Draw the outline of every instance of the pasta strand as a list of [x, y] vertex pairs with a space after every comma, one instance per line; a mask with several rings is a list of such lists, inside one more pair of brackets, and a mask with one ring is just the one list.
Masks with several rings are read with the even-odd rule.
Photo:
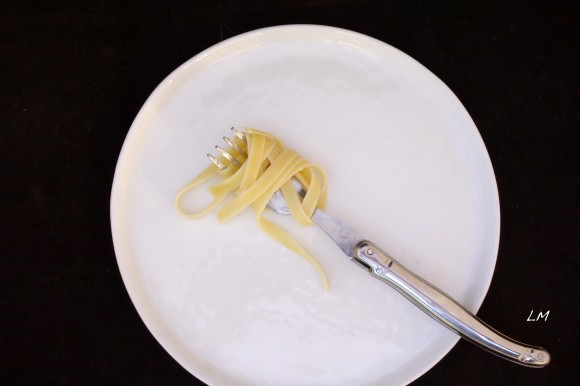
[[[256, 214], [258, 224], [261, 230], [278, 242], [307, 260], [318, 271], [324, 290], [328, 290], [328, 280], [321, 266], [308, 252], [277, 224], [264, 218], [263, 214], [272, 195], [278, 190], [282, 192], [290, 213], [295, 221], [302, 225], [312, 225], [311, 218], [316, 208], [324, 208], [326, 201], [326, 175], [323, 169], [306, 161], [293, 151], [284, 147], [281, 141], [273, 135], [254, 129], [245, 129], [244, 134], [245, 141], [236, 137], [233, 142], [239, 149], [232, 148], [228, 150], [241, 165], [235, 165], [221, 155], [218, 160], [228, 167], [221, 171], [212, 163], [178, 192], [175, 198], [175, 205], [178, 212], [186, 217], [194, 219], [200, 218], [218, 207], [228, 195], [234, 195], [233, 199], [220, 207], [217, 213], [220, 222], [226, 221], [251, 206]], [[209, 191], [214, 198], [208, 206], [200, 211], [192, 213], [182, 209], [182, 198], [186, 193], [217, 176], [223, 179], [210, 186]], [[299, 195], [292, 182], [293, 177], [299, 181], [305, 189], [304, 198]], [[239, 150], [247, 151], [248, 156], [245, 160]]]

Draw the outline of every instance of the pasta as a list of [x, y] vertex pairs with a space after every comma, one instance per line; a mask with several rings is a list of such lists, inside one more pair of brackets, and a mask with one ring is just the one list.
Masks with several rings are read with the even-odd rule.
[[[200, 218], [220, 206], [228, 195], [234, 194], [233, 200], [223, 204], [217, 211], [217, 216], [220, 222], [224, 222], [251, 206], [255, 213], [260, 229], [280, 243], [306, 259], [318, 272], [325, 292], [328, 288], [328, 282], [324, 272], [316, 260], [297, 242], [276, 224], [264, 218], [263, 213], [267, 208], [268, 201], [277, 190], [281, 190], [291, 215], [300, 225], [312, 225], [311, 218], [316, 208], [324, 208], [326, 201], [326, 174], [321, 168], [305, 160], [292, 150], [285, 148], [281, 141], [272, 135], [255, 129], [245, 129], [243, 139], [234, 137], [233, 144], [227, 152], [236, 160], [232, 162], [222, 155], [217, 160], [227, 166], [222, 170], [212, 163], [178, 192], [175, 198], [175, 206], [182, 215], [193, 219]], [[209, 190], [214, 200], [203, 210], [193, 213], [185, 211], [182, 207], [181, 200], [184, 194], [216, 176], [222, 177], [220, 181], [210, 186]], [[306, 191], [304, 197], [300, 197], [292, 182], [293, 178], [299, 181]]]

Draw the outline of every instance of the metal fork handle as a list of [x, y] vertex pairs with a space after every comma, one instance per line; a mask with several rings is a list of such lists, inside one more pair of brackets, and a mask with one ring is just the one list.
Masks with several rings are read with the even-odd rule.
[[386, 283], [403, 295], [423, 311], [446, 327], [479, 347], [510, 361], [526, 366], [539, 368], [546, 366], [550, 360], [550, 354], [542, 348], [526, 345], [511, 339], [495, 330], [483, 322], [442, 291], [414, 274], [396, 261], [370, 241], [363, 241], [356, 246], [353, 256], [353, 260], [367, 268], [374, 277]]

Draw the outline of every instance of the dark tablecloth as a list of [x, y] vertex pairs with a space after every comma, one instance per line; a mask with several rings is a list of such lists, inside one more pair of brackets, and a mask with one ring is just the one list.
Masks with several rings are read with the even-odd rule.
[[[579, 347], [577, 317], [579, 230], [578, 202], [579, 172], [577, 152], [579, 143], [578, 10], [571, 2], [547, 2], [542, 5], [506, 2], [344, 1], [339, 0], [251, 1], [148, 1], [63, 1], [10, 1], [0, 4], [0, 152], [2, 233], [0, 237], [0, 280], [2, 313], [0, 317], [0, 383], [6, 385], [93, 384], [186, 385], [198, 382], [163, 350], [141, 321], [126, 292], [115, 260], [109, 221], [109, 198], [116, 161], [131, 122], [150, 93], [172, 70], [202, 50], [229, 37], [261, 27], [302, 23], [337, 26], [370, 35], [406, 52], [436, 74], [455, 92], [475, 121], [490, 155], [498, 182], [502, 220], [501, 241], [495, 274], [479, 316], [501, 331], [524, 342], [544, 346], [554, 357], [547, 369], [530, 369], [511, 364], [461, 341], [442, 361], [413, 384], [420, 385], [579, 385], [573, 349]], [[527, 322], [531, 311], [551, 311], [547, 321]]]

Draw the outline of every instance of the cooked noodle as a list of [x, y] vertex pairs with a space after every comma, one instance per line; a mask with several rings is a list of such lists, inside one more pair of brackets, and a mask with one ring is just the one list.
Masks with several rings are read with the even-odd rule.
[[[296, 253], [302, 256], [315, 267], [319, 274], [326, 291], [328, 287], [327, 278], [317, 261], [298, 243], [276, 224], [266, 219], [262, 215], [271, 197], [277, 190], [281, 190], [292, 217], [301, 225], [312, 225], [311, 218], [316, 208], [324, 208], [326, 200], [326, 174], [321, 168], [305, 160], [293, 151], [284, 147], [280, 140], [270, 134], [253, 129], [246, 129], [244, 133], [245, 140], [234, 138], [234, 147], [227, 150], [238, 162], [232, 162], [221, 156], [217, 159], [227, 167], [222, 170], [212, 163], [189, 183], [176, 195], [175, 205], [179, 213], [189, 218], [198, 218], [217, 208], [228, 194], [234, 194], [234, 199], [222, 205], [217, 212], [219, 221], [224, 222], [251, 206], [256, 214], [259, 227], [271, 237]], [[207, 207], [199, 212], [191, 213], [184, 210], [181, 205], [181, 198], [186, 193], [215, 176], [219, 176], [223, 179], [208, 188], [214, 199]], [[306, 191], [304, 197], [300, 197], [292, 182], [293, 177], [299, 181]], [[236, 147], [247, 153], [247, 158], [234, 149]]]

